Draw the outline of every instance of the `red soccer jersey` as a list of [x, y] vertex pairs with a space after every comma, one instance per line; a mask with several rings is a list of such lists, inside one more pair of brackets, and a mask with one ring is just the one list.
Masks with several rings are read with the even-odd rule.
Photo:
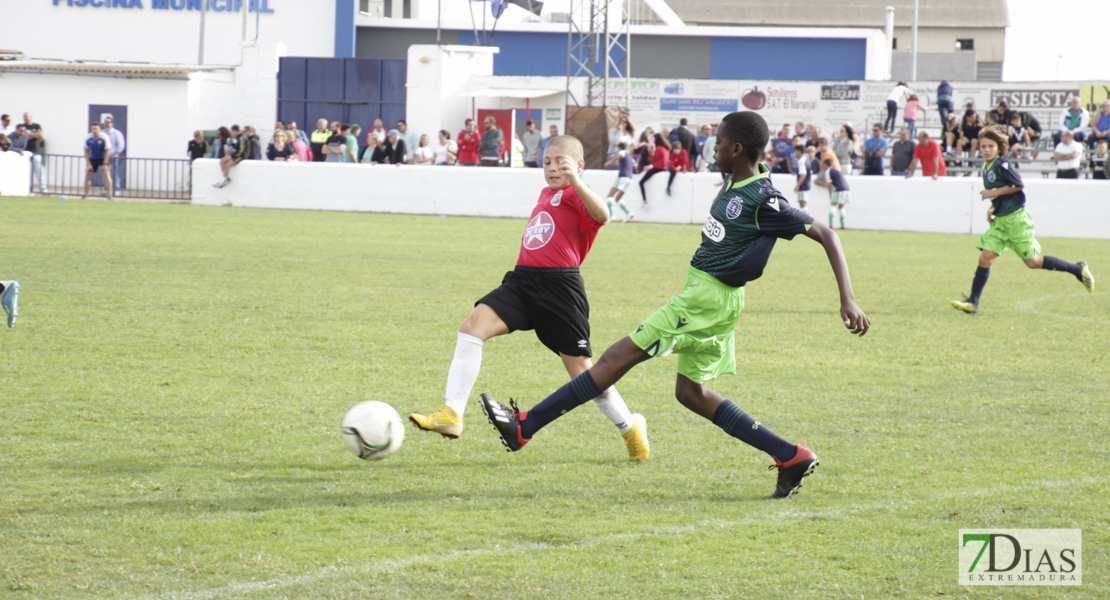
[[914, 151], [914, 155], [921, 163], [924, 176], [932, 177], [934, 173], [933, 162], [937, 158], [938, 172], [938, 176], [946, 176], [946, 168], [944, 158], [936, 141], [930, 139], [926, 144], [918, 144]]
[[560, 190], [554, 190], [549, 187], [543, 189], [522, 237], [522, 243], [517, 265], [536, 267], [579, 267], [586, 257], [603, 223], [596, 221], [589, 212], [575, 189], [570, 185]]

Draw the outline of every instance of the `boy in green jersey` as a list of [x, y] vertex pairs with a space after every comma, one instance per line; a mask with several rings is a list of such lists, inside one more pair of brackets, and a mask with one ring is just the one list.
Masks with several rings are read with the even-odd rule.
[[674, 353], [679, 355], [675, 394], [679, 402], [737, 438], [771, 455], [779, 474], [773, 498], [785, 498], [794, 494], [819, 462], [816, 455], [807, 448], [783, 440], [731, 402], [705, 386], [707, 382], [721, 375], [735, 372], [734, 331], [743, 307], [743, 285], [761, 276], [776, 240], [802, 234], [823, 245], [836, 278], [841, 298], [840, 316], [845, 326], [854, 334], [865, 335], [871, 322], [855, 302], [847, 266], [837, 233], [794, 208], [771, 183], [768, 169], [758, 161], [770, 138], [765, 120], [754, 112], [734, 112], [724, 118], [717, 132], [716, 159], [719, 169], [732, 175], [714, 201], [702, 233], [702, 243], [693, 258], [684, 290], [642, 323], [636, 331], [611, 346], [593, 366], [529, 411], [519, 411], [514, 401], [507, 408], [486, 394], [481, 395], [483, 409], [510, 451], [519, 450], [542, 427], [609, 388], [636, 365], [651, 358]]
[[976, 313], [982, 291], [988, 279], [993, 261], [1011, 247], [1029, 268], [1062, 271], [1072, 274], [1091, 292], [1094, 287], [1094, 278], [1086, 262], [1071, 263], [1049, 255], [1042, 255], [1040, 245], [1034, 236], [1034, 222], [1025, 208], [1025, 196], [1021, 177], [1010, 162], [1005, 159], [1009, 143], [1008, 136], [997, 127], [983, 128], [979, 136], [979, 150], [984, 160], [982, 199], [992, 200], [987, 212], [989, 229], [980, 236], [977, 247], [981, 252], [970, 295], [964, 299], [950, 302], [953, 307], [967, 313]]

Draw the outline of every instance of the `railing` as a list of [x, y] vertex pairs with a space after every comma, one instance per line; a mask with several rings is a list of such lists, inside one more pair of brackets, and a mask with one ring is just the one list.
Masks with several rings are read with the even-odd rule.
[[[191, 200], [191, 161], [183, 159], [124, 158], [109, 160], [92, 176], [90, 195], [165, 200]], [[82, 156], [58, 155], [34, 155], [31, 164], [31, 193], [83, 196], [88, 161]], [[114, 193], [105, 187], [104, 170], [110, 170], [113, 179]]]

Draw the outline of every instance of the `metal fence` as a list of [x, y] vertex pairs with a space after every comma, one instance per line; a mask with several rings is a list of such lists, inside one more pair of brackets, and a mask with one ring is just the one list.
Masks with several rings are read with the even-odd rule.
[[[112, 161], [107, 159], [104, 166], [92, 177], [90, 195], [123, 198], [136, 198], [186, 201], [191, 199], [191, 161], [184, 159], [157, 159], [124, 157]], [[31, 166], [32, 193], [83, 196], [88, 162], [83, 156], [57, 155], [34, 155]], [[109, 169], [112, 174], [114, 193], [106, 189], [104, 171]]]

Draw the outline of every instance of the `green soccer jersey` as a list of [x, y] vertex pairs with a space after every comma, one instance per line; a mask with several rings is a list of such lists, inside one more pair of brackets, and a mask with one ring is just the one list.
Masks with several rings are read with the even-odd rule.
[[715, 277], [727, 286], [740, 287], [761, 276], [777, 238], [792, 239], [795, 235], [807, 232], [813, 221], [812, 217], [792, 207], [785, 198], [771, 183], [768, 169], [759, 163], [759, 174], [743, 181], [733, 183], [730, 179], [722, 188], [712, 205], [702, 233], [702, 243], [693, 256], [691, 266]]
[[[1014, 169], [1012, 163], [1004, 159], [996, 158], [983, 169], [983, 184], [987, 190], [1008, 187], [1023, 188], [1022, 178]], [[1023, 189], [1013, 193], [991, 199], [994, 209], [993, 216], [998, 217], [1008, 215], [1025, 206], [1026, 199]]]

